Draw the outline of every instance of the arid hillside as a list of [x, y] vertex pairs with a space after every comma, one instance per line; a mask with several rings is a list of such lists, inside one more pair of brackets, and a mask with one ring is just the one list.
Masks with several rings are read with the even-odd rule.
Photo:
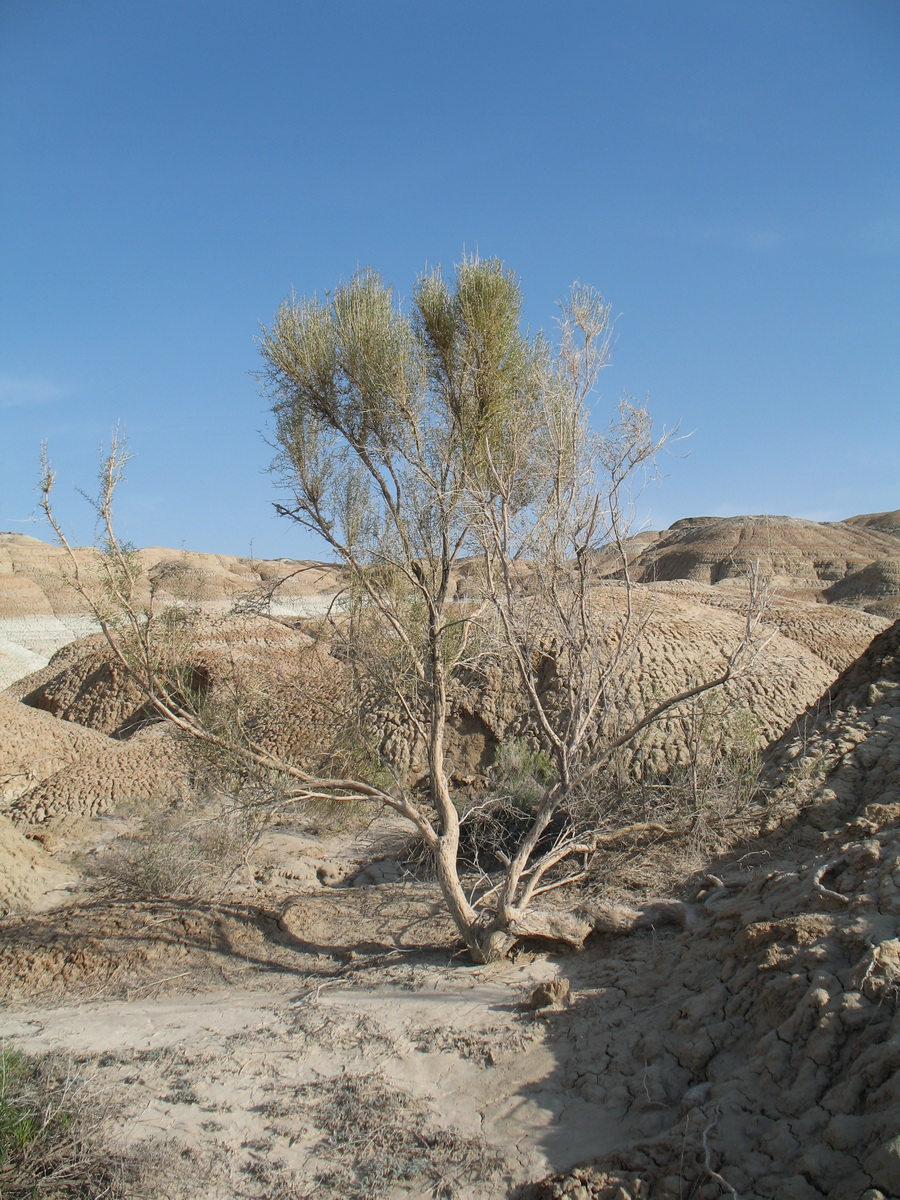
[[[262, 560], [150, 547], [137, 552], [143, 573], [137, 603], [146, 603], [152, 594], [160, 605], [183, 602], [212, 615], [227, 612], [236, 602], [257, 603], [286, 616], [301, 616], [323, 611], [342, 585], [339, 570], [327, 564], [284, 559]], [[0, 689], [46, 665], [53, 652], [96, 629], [83, 601], [68, 582], [74, 567], [62, 548], [23, 534], [0, 533]], [[79, 567], [88, 578], [97, 577], [97, 560], [93, 549], [75, 550]]]
[[[73, 1081], [111, 1103], [103, 1138], [145, 1162], [137, 1194], [160, 1200], [423, 1197], [440, 1190], [458, 1200], [719, 1200], [889, 1200], [900, 1192], [900, 622], [827, 595], [876, 569], [852, 538], [894, 538], [891, 513], [815, 529], [837, 529], [831, 558], [792, 550], [768, 566], [783, 569], [747, 668], [708, 704], [651, 725], [618, 766], [650, 795], [649, 822], [628, 827], [605, 842], [582, 877], [548, 893], [553, 906], [592, 929], [581, 952], [523, 939], [508, 959], [479, 968], [465, 964], [435, 881], [409, 828], [377, 811], [237, 807], [189, 746], [154, 718], [97, 633], [70, 641], [0, 696], [0, 989], [6, 1036], [29, 1054], [66, 1054]], [[402, 714], [373, 694], [353, 707], [339, 624], [326, 636], [309, 619], [341, 589], [337, 572], [307, 563], [282, 611], [264, 615], [269, 566], [177, 555], [148, 560], [154, 586], [202, 612], [189, 649], [193, 685], [214, 714], [232, 705], [257, 746], [312, 762], [343, 752], [341, 722], [360, 719], [385, 764], [415, 780], [425, 753]], [[591, 598], [613, 631], [630, 603], [642, 629], [620, 696], [628, 712], [718, 670], [743, 630], [745, 594], [739, 574], [703, 579], [695, 576], [598, 584]], [[454, 678], [449, 735], [454, 787], [478, 803], [498, 747], [522, 733], [522, 708], [508, 679], [488, 668]], [[745, 764], [763, 747], [760, 780], [735, 803], [718, 782], [677, 810], [673, 797], [707, 729]], [[47, 622], [67, 611], [62, 584], [38, 585], [42, 550], [29, 547], [31, 579]], [[733, 555], [763, 535], [753, 525], [718, 542]], [[615, 829], [617, 795], [609, 778], [596, 815]], [[490, 863], [466, 877], [467, 887], [485, 886]], [[251, 612], [232, 612], [232, 598], [260, 599]]]
[[[152, 795], [183, 752], [172, 747], [172, 735], [156, 723], [139, 688], [112, 658], [101, 634], [62, 647], [43, 670], [18, 680], [8, 691], [22, 724], [29, 709], [41, 710], [34, 734], [59, 726], [102, 735], [103, 748], [88, 739], [81, 755], [73, 745], [67, 761], [39, 774], [35, 759], [27, 776], [14, 762], [6, 770], [17, 782], [8, 786], [11, 816], [41, 823], [75, 805], [83, 816], [109, 811], [124, 795]], [[735, 738], [760, 749], [826, 689], [836, 671], [861, 653], [884, 622], [858, 611], [786, 601], [772, 609], [751, 662], [725, 689], [689, 717], [680, 711], [648, 727], [634, 743], [622, 750], [621, 766], [638, 778], [665, 777], [688, 760], [709, 721], [732, 730]], [[237, 695], [258, 744], [313, 765], [340, 739], [342, 722], [354, 717], [348, 706], [349, 669], [338, 642], [311, 639], [303, 630], [253, 616], [202, 619], [191, 654], [191, 669], [210, 701], [233, 705]], [[739, 597], [730, 594], [722, 604], [714, 590], [696, 585], [637, 586], [630, 599], [644, 630], [633, 650], [618, 702], [623, 713], [643, 713], [660, 696], [717, 676], [742, 634], [745, 622]], [[478, 789], [500, 746], [528, 730], [522, 698], [502, 672], [488, 668], [453, 681], [448, 750], [456, 785]], [[426, 748], [396, 704], [374, 695], [362, 702], [367, 735], [388, 763], [415, 778], [426, 771]], [[614, 634], [625, 611], [626, 592], [620, 583], [599, 585], [593, 599]], [[47, 714], [62, 721], [47, 724]]]
[[[694, 517], [678, 521], [666, 531], [639, 534], [627, 544], [631, 577], [640, 582], [683, 580], [715, 585], [741, 584], [750, 569], [757, 567], [782, 595], [804, 599], [849, 604], [893, 618], [900, 614], [900, 517], [896, 512], [858, 516], [837, 523], [822, 523], [780, 516]], [[610, 569], [618, 572], [618, 565], [610, 560]]]
[[[631, 576], [637, 582], [687, 581], [715, 587], [719, 596], [745, 584], [748, 570], [758, 567], [777, 589], [780, 597], [855, 608], [890, 621], [900, 615], [900, 521], [897, 512], [856, 516], [838, 523], [820, 523], [787, 517], [686, 518], [665, 531], [640, 533], [626, 544]], [[328, 564], [284, 559], [264, 560], [150, 547], [138, 552], [144, 572], [144, 602], [152, 591], [161, 603], [187, 602], [211, 614], [225, 613], [237, 602], [258, 602], [280, 615], [302, 617], [323, 611], [343, 587], [341, 571]], [[80, 598], [65, 581], [73, 569], [62, 548], [20, 533], [0, 533], [0, 689], [45, 665], [54, 651], [94, 629]], [[613, 552], [602, 566], [613, 579], [621, 575], [621, 563]], [[93, 551], [75, 551], [82, 569], [92, 571]], [[457, 587], [464, 593], [466, 569], [462, 569]]]

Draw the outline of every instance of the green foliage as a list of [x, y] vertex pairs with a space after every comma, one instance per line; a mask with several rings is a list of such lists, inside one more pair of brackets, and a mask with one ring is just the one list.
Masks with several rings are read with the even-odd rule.
[[21, 1156], [26, 1148], [37, 1136], [41, 1122], [41, 1113], [21, 1097], [21, 1089], [24, 1081], [28, 1079], [31, 1072], [28, 1060], [19, 1052], [8, 1047], [0, 1047], [0, 1168], [4, 1167], [13, 1159]]
[[708, 806], [739, 812], [749, 803], [756, 789], [759, 775], [761, 729], [759, 720], [750, 711], [733, 707], [723, 695], [705, 697], [687, 706], [677, 715], [684, 742], [683, 757], [672, 773], [671, 788], [683, 805], [696, 812]]
[[414, 293], [413, 328], [419, 339], [429, 381], [449, 413], [463, 454], [472, 465], [486, 442], [493, 454], [503, 454], [512, 435], [519, 439], [530, 410], [535, 407], [541, 383], [549, 382], [547, 349], [540, 338], [529, 340], [520, 330], [522, 300], [518, 277], [496, 260], [467, 259], [460, 264], [452, 290], [437, 270], [419, 280]]
[[552, 760], [546, 752], [540, 749], [531, 749], [525, 738], [517, 738], [499, 745], [496, 752], [493, 773], [497, 792], [519, 809], [526, 812], [534, 811], [555, 773]]
[[393, 444], [396, 417], [414, 398], [418, 375], [409, 325], [395, 306], [392, 289], [374, 272], [365, 269], [335, 291], [326, 305], [316, 297], [300, 300], [293, 296], [280, 307], [271, 331], [263, 333], [263, 354], [273, 379], [280, 382], [292, 402], [278, 405], [279, 433], [289, 445], [318, 427], [336, 432], [357, 448]]
[[531, 337], [520, 330], [522, 299], [518, 278], [498, 261], [469, 258], [461, 263], [451, 284], [435, 269], [416, 283], [408, 316], [397, 303], [392, 289], [370, 270], [361, 271], [322, 302], [316, 297], [287, 299], [262, 337], [263, 377], [272, 398], [280, 468], [295, 497], [283, 511], [323, 535], [352, 571], [388, 563], [431, 562], [468, 527], [472, 515], [471, 492], [497, 485], [498, 476], [514, 476], [520, 504], [532, 503], [547, 478], [547, 418], [557, 386], [549, 347], [541, 336]]

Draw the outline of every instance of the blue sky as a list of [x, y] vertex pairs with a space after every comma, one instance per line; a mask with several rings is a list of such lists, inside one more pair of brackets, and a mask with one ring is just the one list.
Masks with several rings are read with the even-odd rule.
[[377, 268], [406, 295], [425, 264], [453, 264], [464, 250], [502, 258], [521, 275], [531, 327], [550, 327], [556, 301], [575, 279], [599, 287], [619, 315], [614, 359], [601, 378], [601, 397], [611, 408], [624, 391], [649, 400], [657, 421], [691, 434], [662, 465], [667, 477], [641, 498], [640, 519], [656, 528], [688, 515], [770, 512], [827, 520], [900, 506], [900, 136], [900, 6], [893, 0], [456, 0], [5, 0], [0, 8], [0, 114], [4, 181], [0, 194], [0, 529], [47, 535], [30, 522], [42, 438], [59, 473], [59, 514], [78, 540], [90, 537], [91, 517], [73, 489], [93, 485], [100, 445], [120, 419], [136, 454], [118, 504], [122, 530], [135, 543], [264, 556], [314, 556], [322, 550], [273, 514], [266, 409], [255, 380], [257, 334], [288, 290], [323, 292], [364, 263]]

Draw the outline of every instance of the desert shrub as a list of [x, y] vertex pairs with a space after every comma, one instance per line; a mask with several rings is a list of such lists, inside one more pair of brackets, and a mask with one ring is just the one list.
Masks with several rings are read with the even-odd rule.
[[126, 1196], [140, 1173], [137, 1160], [112, 1153], [104, 1143], [100, 1127], [107, 1114], [103, 1102], [74, 1071], [71, 1065], [53, 1056], [35, 1059], [7, 1046], [0, 1046], [0, 1198], [7, 1199], [42, 1196], [54, 1200]]
[[499, 796], [528, 813], [533, 813], [544, 793], [548, 782], [552, 779], [554, 772], [551, 758], [544, 750], [531, 748], [525, 738], [516, 738], [500, 745], [497, 750], [492, 773], [495, 789]]
[[711, 806], [739, 812], [748, 804], [757, 788], [760, 768], [760, 722], [750, 711], [731, 707], [720, 697], [706, 697], [688, 705], [678, 716], [684, 740], [684, 752], [672, 775], [672, 786], [683, 806], [695, 812]]
[[140, 806], [133, 830], [117, 839], [87, 867], [97, 889], [116, 897], [133, 899], [181, 897], [204, 901], [220, 893], [243, 866], [259, 829], [250, 813], [223, 804], [218, 805], [166, 807]]
[[[537, 808], [554, 774], [553, 764], [548, 754], [521, 736], [499, 744], [487, 781], [487, 786], [481, 793], [455, 797], [460, 816], [460, 862], [465, 868], [493, 872], [503, 868], [519, 842], [533, 822]], [[567, 810], [561, 807], [550, 821], [539, 842], [539, 847], [544, 850], [571, 822]]]

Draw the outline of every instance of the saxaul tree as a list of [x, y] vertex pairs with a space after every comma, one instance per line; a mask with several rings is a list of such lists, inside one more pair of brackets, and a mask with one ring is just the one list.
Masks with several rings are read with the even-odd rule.
[[[97, 509], [105, 542], [105, 597], [75, 576], [116, 654], [158, 713], [231, 763], [285, 779], [281, 800], [377, 801], [411, 822], [432, 855], [445, 904], [474, 961], [503, 956], [520, 937], [545, 937], [580, 944], [591, 930], [591, 921], [557, 906], [541, 909], [540, 896], [582, 876], [585, 862], [605, 841], [588, 821], [559, 820], [560, 814], [589, 809], [590, 791], [618, 751], [664, 714], [731, 679], [752, 644], [759, 609], [752, 598], [745, 635], [712, 676], [640, 708], [623, 700], [647, 614], [634, 603], [625, 547], [631, 490], [669, 438], [655, 435], [646, 408], [624, 399], [599, 433], [594, 388], [610, 351], [610, 308], [595, 291], [577, 285], [561, 309], [556, 340], [523, 331], [519, 280], [500, 261], [469, 258], [448, 279], [437, 269], [419, 278], [406, 308], [375, 272], [363, 270], [324, 299], [291, 296], [261, 335], [262, 380], [272, 408], [282, 515], [314, 534], [347, 574], [346, 603], [333, 622], [356, 697], [362, 707], [392, 705], [425, 767], [413, 773], [370, 738], [364, 755], [344, 756], [342, 769], [282, 758], [242, 729], [237, 737], [209, 721], [171, 665], [179, 655], [161, 651], [154, 639], [171, 635], [172, 622], [155, 622], [134, 609], [132, 562], [115, 537], [110, 511], [125, 452], [116, 444], [103, 472]], [[467, 880], [460, 860], [461, 812], [447, 755], [454, 687], [462, 674], [475, 678], [489, 668], [499, 671], [518, 697], [525, 730], [547, 766], [517, 842], [501, 853], [502, 871]], [[610, 555], [619, 556], [621, 580], [612, 605], [597, 603], [600, 580], [610, 575]], [[52, 521], [50, 468], [44, 478], [44, 509]], [[369, 769], [345, 769], [351, 760]]]
[[[450, 281], [437, 269], [417, 281], [407, 313], [376, 274], [364, 270], [325, 300], [289, 298], [261, 340], [265, 384], [273, 405], [280, 478], [291, 494], [278, 511], [318, 536], [349, 573], [355, 612], [348, 617], [353, 655], [367, 681], [389, 692], [426, 756], [426, 788], [410, 791], [399, 771], [378, 797], [413, 823], [434, 856], [445, 902], [473, 957], [482, 960], [501, 955], [521, 936], [543, 936], [581, 942], [590, 928], [579, 917], [535, 908], [536, 897], [579, 873], [558, 873], [566, 859], [596, 851], [600, 838], [571, 824], [548, 845], [544, 835], [560, 810], [585, 792], [617, 751], [668, 710], [729, 680], [752, 639], [753, 614], [744, 638], [714, 676], [635, 713], [618, 704], [645, 618], [634, 610], [625, 550], [630, 489], [669, 438], [654, 435], [647, 410], [625, 399], [601, 434], [591, 428], [597, 375], [609, 358], [610, 307], [590, 288], [575, 287], [561, 313], [557, 342], [523, 332], [519, 281], [498, 260], [464, 259]], [[506, 859], [502, 878], [465, 892], [459, 871], [460, 813], [452, 792], [446, 747], [454, 677], [496, 663], [519, 691], [532, 736], [552, 764], [529, 826]], [[615, 615], [595, 601], [602, 568], [609, 573], [609, 547], [621, 555], [624, 583]], [[460, 598], [453, 579], [465, 560], [467, 589]], [[343, 794], [365, 793], [356, 780], [337, 784]]]

